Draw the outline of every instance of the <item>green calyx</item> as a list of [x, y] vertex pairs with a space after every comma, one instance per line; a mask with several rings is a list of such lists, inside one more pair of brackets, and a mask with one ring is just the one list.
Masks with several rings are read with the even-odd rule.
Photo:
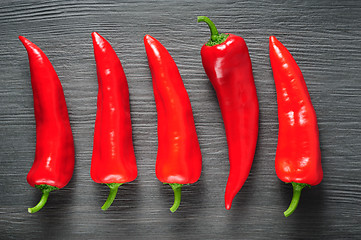
[[174, 192], [174, 201], [173, 205], [170, 209], [171, 212], [173, 213], [177, 210], [180, 205], [181, 199], [181, 189], [183, 185], [184, 184], [172, 183], [163, 183], [165, 184], [169, 184], [172, 188]]
[[214, 46], [222, 43], [228, 38], [229, 34], [219, 33], [215, 25], [208, 17], [204, 16], [198, 16], [197, 19], [198, 22], [206, 22], [208, 25], [210, 29], [211, 33], [211, 37], [207, 43], [204, 45], [209, 46]]
[[302, 189], [307, 186], [308, 187], [312, 187], [308, 184], [292, 182], [293, 190], [293, 196], [290, 204], [288, 209], [284, 212], [285, 217], [287, 217], [291, 215], [296, 209], [298, 205], [300, 198]]
[[35, 185], [35, 188], [40, 189], [42, 192], [43, 193], [41, 198], [39, 202], [36, 206], [32, 208], [28, 208], [28, 212], [30, 213], [34, 213], [37, 212], [43, 208], [46, 203], [50, 192], [56, 190], [60, 189], [59, 188], [52, 186], [44, 184], [40, 185]]
[[105, 211], [106, 210], [111, 206], [116, 196], [119, 186], [120, 186], [124, 183], [107, 183], [109, 184], [105, 184], [110, 188], [110, 191], [108, 197], [106, 201], [101, 208], [101, 209]]

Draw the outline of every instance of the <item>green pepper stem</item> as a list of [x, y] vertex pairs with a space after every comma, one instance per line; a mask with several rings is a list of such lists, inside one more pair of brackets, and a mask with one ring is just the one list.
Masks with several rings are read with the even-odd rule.
[[105, 184], [109, 186], [110, 190], [108, 197], [106, 201], [102, 207], [100, 208], [105, 211], [106, 210], [111, 206], [116, 196], [119, 186], [120, 186], [124, 183], [108, 183], [110, 184]]
[[285, 217], [287, 217], [291, 215], [296, 209], [298, 205], [300, 198], [302, 189], [306, 186], [310, 186], [307, 184], [292, 182], [293, 190], [293, 196], [290, 204], [288, 209], [284, 212]]
[[34, 213], [37, 212], [42, 209], [45, 204], [46, 204], [50, 191], [43, 190], [43, 193], [41, 198], [38, 204], [32, 208], [28, 208], [28, 212], [30, 213]]
[[171, 212], [173, 213], [177, 210], [180, 205], [181, 199], [181, 189], [183, 185], [184, 184], [170, 183], [169, 184], [172, 188], [174, 192], [174, 203], [172, 207], [170, 209]]
[[197, 19], [198, 22], [206, 22], [208, 25], [210, 29], [211, 33], [211, 37], [207, 43], [204, 45], [209, 46], [214, 46], [222, 43], [225, 42], [229, 35], [230, 34], [219, 33], [215, 25], [208, 17], [204, 16], [198, 16]]
[[28, 212], [30, 213], [34, 213], [37, 212], [43, 208], [46, 203], [50, 192], [54, 190], [58, 190], [59, 188], [52, 186], [44, 184], [40, 185], [35, 185], [35, 188], [37, 188], [41, 190], [43, 194], [38, 204], [32, 208], [28, 208]]
[[210, 29], [211, 33], [211, 37], [212, 41], [216, 41], [217, 37], [219, 34], [217, 29], [215, 25], [208, 17], [204, 16], [198, 16], [197, 18], [197, 22], [203, 22], [207, 23]]

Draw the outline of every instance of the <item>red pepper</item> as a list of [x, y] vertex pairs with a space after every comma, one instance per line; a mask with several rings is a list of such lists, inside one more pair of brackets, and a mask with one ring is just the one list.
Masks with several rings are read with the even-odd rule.
[[287, 217], [293, 213], [297, 207], [302, 189], [306, 186], [313, 186], [319, 184], [323, 177], [323, 172], [321, 164], [321, 160], [319, 140], [319, 135], [316, 114], [311, 102], [307, 87], [300, 69], [292, 56], [286, 48], [274, 37], [274, 36], [270, 36], [269, 43], [270, 59], [273, 71], [277, 94], [278, 112], [279, 127], [278, 140], [275, 163], [276, 171], [278, 178], [287, 183], [292, 183], [293, 187], [293, 197], [289, 208], [283, 213]]
[[33, 213], [39, 211], [45, 204], [51, 191], [63, 188], [70, 180], [72, 176], [74, 167], [74, 146], [72, 133], [69, 121], [68, 112], [62, 87], [58, 77], [52, 65], [47, 57], [42, 50], [23, 36], [18, 37], [25, 47], [28, 53], [34, 102], [34, 109], [36, 124], [36, 147], [34, 163], [27, 176], [27, 181], [31, 186], [42, 190], [43, 194], [39, 203], [34, 207], [28, 209], [29, 213]]
[[158, 150], [156, 164], [156, 175], [159, 180], [164, 183], [168, 183], [174, 191], [174, 204], [170, 209], [173, 213], [179, 207], [181, 195], [181, 187], [185, 184], [190, 184], [195, 182], [200, 178], [202, 161], [200, 148], [196, 132], [190, 101], [177, 67], [171, 56], [163, 45], [153, 37], [146, 35], [144, 38], [144, 43], [153, 80], [153, 87], [158, 117]]
[[110, 187], [110, 192], [107, 200], [102, 207], [103, 210], [108, 209], [114, 200], [119, 186], [124, 183], [133, 181], [137, 176], [137, 169], [132, 138], [132, 131], [129, 100], [129, 93], [127, 80], [120, 61], [110, 44], [101, 36], [97, 33], [93, 31], [92, 36], [97, 70], [99, 89], [98, 88], [97, 108], [94, 135], [93, 152], [91, 166], [91, 177], [95, 182], [106, 184]]
[[202, 47], [201, 52], [203, 67], [216, 92], [222, 115], [225, 127], [229, 153], [230, 170], [225, 193], [225, 206], [228, 211], [231, 207], [233, 199], [242, 187], [249, 175], [255, 152], [258, 134], [258, 125], [259, 109], [251, 62], [247, 47], [245, 41], [241, 37], [231, 34], [219, 34], [213, 22], [207, 17], [202, 16], [198, 18], [198, 22], [205, 22], [209, 25], [211, 32], [211, 39]]

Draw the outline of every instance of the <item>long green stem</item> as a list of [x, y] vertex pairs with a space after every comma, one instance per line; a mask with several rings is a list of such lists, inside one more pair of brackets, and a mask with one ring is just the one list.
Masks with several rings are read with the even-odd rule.
[[210, 29], [211, 33], [211, 38], [214, 42], [219, 34], [217, 29], [215, 25], [208, 17], [204, 16], [198, 16], [197, 18], [197, 22], [203, 22], [207, 23]]
[[45, 185], [35, 185], [35, 187], [41, 190], [43, 194], [38, 204], [32, 208], [28, 208], [28, 212], [30, 213], [34, 213], [37, 212], [43, 208], [46, 203], [50, 192], [54, 190], [58, 190], [59, 188], [53, 186], [47, 185], [43, 184]]
[[168, 184], [171, 186], [174, 192], [174, 203], [172, 207], [170, 209], [171, 212], [173, 213], [177, 210], [180, 205], [181, 199], [181, 189], [183, 185], [183, 184], [172, 183]]
[[105, 211], [106, 210], [111, 206], [116, 196], [119, 186], [120, 186], [124, 183], [108, 183], [110, 184], [106, 184], [109, 186], [110, 190], [108, 197], [106, 201], [102, 207], [100, 208]]
[[209, 40], [206, 44], [208, 46], [212, 46], [217, 45], [222, 43], [228, 38], [229, 34], [227, 34], [219, 33], [215, 25], [208, 17], [204, 16], [198, 16], [197, 19], [198, 22], [203, 22], [207, 23], [210, 29], [211, 34], [211, 38]]
[[284, 212], [285, 217], [287, 217], [291, 215], [296, 209], [298, 205], [300, 198], [302, 189], [307, 186], [310, 186], [307, 184], [292, 182], [293, 190], [293, 196], [290, 204], [288, 209]]
[[43, 208], [43, 207], [46, 203], [50, 192], [45, 190], [44, 190], [41, 198], [38, 204], [32, 208], [28, 208], [28, 212], [30, 213], [34, 213], [37, 212]]

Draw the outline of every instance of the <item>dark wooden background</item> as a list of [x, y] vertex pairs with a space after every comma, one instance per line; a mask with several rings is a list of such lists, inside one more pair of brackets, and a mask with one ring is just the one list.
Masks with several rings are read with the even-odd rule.
[[[361, 52], [361, 1], [179, 1], [2, 1], [0, 7], [0, 239], [260, 239], [361, 239], [360, 188], [361, 162], [361, 86], [360, 82]], [[229, 167], [225, 133], [215, 93], [204, 72], [199, 52], [202, 45], [210, 37], [206, 24], [196, 24], [197, 15], [207, 15], [214, 21], [220, 31], [241, 35], [248, 44], [260, 106], [259, 138], [253, 166], [248, 180], [234, 201], [231, 211], [225, 210], [223, 198]], [[268, 52], [268, 38], [273, 34], [290, 50], [303, 72], [318, 118], [324, 175], [324, 181], [318, 186], [304, 190], [297, 211], [287, 219], [281, 214], [288, 206], [292, 194], [291, 187], [281, 182], [275, 175], [274, 164], [278, 130], [276, 96]], [[168, 49], [178, 66], [191, 101], [203, 158], [202, 176], [197, 183], [183, 188], [182, 204], [174, 215], [168, 209], [174, 200], [171, 188], [160, 183], [156, 178], [154, 170], [157, 147], [156, 114], [151, 78], [143, 43], [144, 34], [155, 36]], [[89, 175], [92, 151], [92, 140], [96, 109], [97, 82], [91, 37], [93, 31], [99, 32], [112, 44], [122, 63], [128, 79], [135, 151], [139, 172], [138, 178], [133, 182], [122, 186], [112, 207], [104, 213], [100, 208], [108, 196], [108, 188], [93, 182]], [[25, 180], [33, 161], [35, 148], [35, 126], [28, 60], [26, 51], [18, 39], [19, 34], [27, 37], [41, 48], [48, 56], [59, 76], [65, 92], [75, 142], [76, 162], [73, 178], [64, 189], [51, 193], [45, 208], [35, 214], [29, 214], [26, 209], [35, 205], [41, 196], [40, 191], [30, 187]]]

